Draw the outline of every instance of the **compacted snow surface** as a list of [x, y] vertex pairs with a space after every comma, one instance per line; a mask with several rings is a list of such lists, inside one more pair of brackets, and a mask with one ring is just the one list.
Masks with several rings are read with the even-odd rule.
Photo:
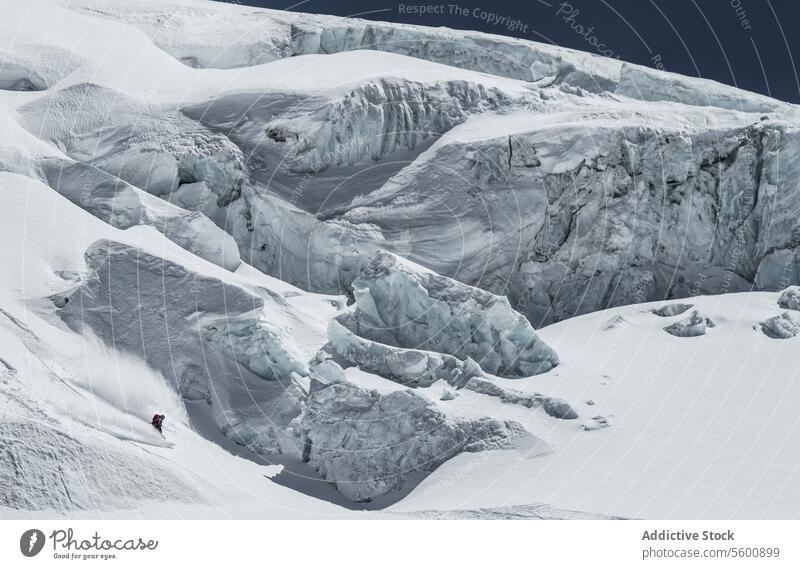
[[[0, 517], [177, 518], [797, 518], [800, 514], [800, 380], [800, 227], [798, 223], [800, 120], [796, 106], [715, 83], [661, 72], [556, 47], [477, 33], [280, 12], [197, 0], [34, 0], [24, 7], [0, 3], [0, 342]], [[155, 412], [166, 414], [163, 437], [149, 425]]]

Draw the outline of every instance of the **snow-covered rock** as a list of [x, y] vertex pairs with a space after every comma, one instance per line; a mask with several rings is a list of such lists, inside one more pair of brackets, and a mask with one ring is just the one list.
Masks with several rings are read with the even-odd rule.
[[458, 395], [458, 394], [453, 392], [449, 390], [445, 390], [440, 397], [441, 402], [442, 401], [450, 401], [455, 400]]
[[600, 415], [596, 415], [586, 422], [581, 424], [581, 428], [585, 431], [594, 431], [604, 429], [609, 427], [610, 423], [608, 419], [604, 416]]
[[800, 316], [792, 312], [786, 312], [770, 318], [761, 323], [761, 328], [764, 334], [773, 339], [787, 339], [792, 338], [800, 334]]
[[506, 299], [439, 275], [383, 251], [376, 254], [353, 284], [355, 309], [340, 321], [352, 331], [365, 338], [396, 346], [441, 352], [461, 359], [472, 358], [487, 372], [508, 377], [527, 376], [545, 372], [557, 365], [558, 357], [537, 335], [529, 323], [511, 307]]
[[695, 310], [687, 317], [664, 328], [671, 335], [679, 337], [690, 337], [701, 336], [705, 334], [708, 328], [714, 327], [715, 323], [709, 318], [702, 315], [699, 311]]
[[404, 488], [459, 453], [510, 448], [527, 434], [518, 423], [491, 419], [461, 420], [449, 417], [428, 399], [411, 391], [396, 391], [385, 395], [346, 383], [334, 383], [311, 393], [302, 420], [304, 443], [303, 457], [327, 480], [331, 482], [348, 498], [358, 501], [366, 501]]
[[800, 286], [791, 286], [780, 292], [778, 299], [778, 305], [782, 308], [800, 311]]
[[681, 314], [692, 308], [694, 306], [691, 304], [679, 303], [672, 303], [663, 306], [657, 309], [653, 310], [653, 314], [663, 317], [673, 317]]

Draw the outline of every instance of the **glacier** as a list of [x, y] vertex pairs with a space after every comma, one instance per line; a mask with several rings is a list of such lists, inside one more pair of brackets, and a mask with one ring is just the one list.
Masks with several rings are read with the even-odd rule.
[[[487, 517], [775, 518], [797, 518], [800, 483], [790, 442], [797, 436], [800, 228], [796, 214], [800, 119], [797, 106], [728, 86], [553, 46], [488, 34], [276, 11], [200, 0], [33, 0], [27, 18], [9, 2], [0, 5], [0, 232], [6, 245], [0, 253], [0, 517], [374, 518]], [[164, 439], [148, 425], [154, 411], [167, 414]]]

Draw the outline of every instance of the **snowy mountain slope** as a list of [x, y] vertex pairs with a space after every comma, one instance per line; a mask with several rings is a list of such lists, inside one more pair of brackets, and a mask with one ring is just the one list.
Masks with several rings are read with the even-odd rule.
[[[552, 453], [534, 457], [523, 453], [463, 455], [446, 463], [389, 511], [408, 513], [435, 510], [457, 518], [462, 510], [513, 508], [540, 503], [559, 509], [634, 518], [711, 519], [746, 518], [797, 518], [799, 474], [793, 442], [800, 426], [793, 409], [798, 398], [799, 338], [773, 339], [762, 332], [760, 322], [783, 311], [772, 293], [742, 293], [689, 299], [694, 308], [667, 318], [650, 312], [666, 303], [625, 306], [571, 319], [540, 329], [539, 335], [557, 351], [564, 362], [551, 372], [525, 380], [494, 380], [499, 386], [524, 393], [539, 390], [562, 396], [573, 404], [581, 417], [574, 421], [558, 421], [519, 405], [507, 404], [462, 389], [454, 400], [440, 402], [444, 408], [475, 416], [490, 412], [495, 417], [517, 421], [552, 445]], [[687, 316], [693, 309], [712, 319], [717, 325], [701, 337], [679, 338], [670, 335], [662, 328]], [[432, 396], [446, 388], [439, 384], [428, 388]]]
[[[797, 517], [799, 501], [794, 453], [798, 316], [785, 286], [799, 282], [796, 213], [797, 107], [750, 93], [555, 47], [494, 36], [268, 11], [196, 0], [113, 1], [37, 0], [24, 10], [0, 3], [0, 194], [4, 242], [20, 244], [0, 250], [0, 470], [2, 515], [86, 515], [218, 517], [345, 517], [350, 510], [387, 508], [393, 516], [450, 516]], [[646, 301], [753, 290], [773, 291], [691, 298], [657, 316]], [[168, 415], [165, 440], [146, 423], [156, 410]]]
[[[272, 292], [270, 278], [246, 273], [239, 277], [182, 250], [152, 230], [118, 229], [84, 212], [42, 184], [14, 174], [2, 174], [3, 209], [9, 219], [4, 231], [25, 236], [21, 247], [6, 252], [2, 261], [10, 270], [3, 289], [3, 335], [22, 337], [3, 342], [3, 426], [7, 441], [16, 440], [3, 463], [3, 474], [10, 484], [2, 506], [22, 510], [118, 510], [156, 501], [156, 514], [174, 506], [191, 516], [190, 504], [207, 513], [227, 500], [246, 500], [246, 493], [228, 490], [205, 478], [197, 452], [207, 452], [226, 469], [233, 458], [224, 450], [204, 441], [195, 430], [249, 448], [249, 457], [259, 463], [272, 454], [303, 454], [291, 419], [302, 419], [303, 436], [316, 438], [315, 454], [327, 448], [319, 435], [331, 412], [314, 415], [306, 411], [304, 390], [294, 378], [308, 374], [304, 363], [315, 349], [311, 313], [324, 324], [326, 304], [332, 317], [334, 307], [326, 297], [295, 312], [282, 293]], [[444, 430], [428, 459], [415, 452], [421, 465], [437, 464], [461, 450], [460, 433], [471, 433], [467, 449], [491, 448], [506, 436], [501, 425], [484, 419], [458, 422], [427, 403]], [[171, 418], [167, 443], [146, 423], [152, 410], [163, 411]], [[279, 504], [254, 511], [253, 515], [282, 516], [293, 502], [291, 491]], [[367, 471], [378, 480], [399, 476], [384, 459]], [[342, 474], [329, 457], [312, 455], [311, 465], [326, 473]], [[135, 457], [142, 452], [153, 453], [150, 447], [176, 449], [175, 454], [160, 455], [165, 464]], [[324, 515], [327, 509], [298, 501], [301, 515]], [[374, 422], [385, 412], [397, 414], [401, 401], [391, 401], [378, 407]], [[18, 467], [43, 474], [35, 479], [14, 477], [11, 472]], [[367, 443], [381, 445], [386, 426], [367, 434]], [[344, 493], [354, 499], [377, 496], [398, 486], [396, 482], [375, 494]], [[291, 354], [285, 346], [302, 339], [304, 347]], [[34, 439], [47, 436], [51, 446], [41, 450]], [[52, 237], [67, 234], [68, 226], [74, 238], [55, 242]], [[289, 301], [308, 295], [287, 289]], [[138, 476], [140, 468], [147, 468], [152, 480]], [[270, 317], [268, 324], [256, 317], [261, 310]], [[201, 400], [185, 411], [183, 401]], [[109, 445], [101, 460], [97, 445]], [[261, 477], [254, 468], [244, 478]], [[299, 329], [293, 329], [292, 320], [303, 320]], [[318, 348], [325, 336], [317, 332]], [[86, 246], [85, 261], [78, 252]], [[62, 318], [74, 332], [59, 324]]]
[[[2, 442], [0, 516], [15, 516], [22, 510], [63, 513], [139, 512], [138, 516], [234, 516], [249, 515], [277, 517], [336, 514], [345, 516], [347, 512], [268, 482], [277, 469], [238, 458], [196, 433], [198, 417], [188, 418], [183, 402], [163, 376], [127, 352], [115, 350], [86, 330], [84, 334], [70, 332], [55, 315], [48, 297], [74, 283], [84, 270], [83, 249], [98, 238], [116, 238], [137, 247], [160, 248], [165, 256], [180, 259], [184, 252], [153, 231], [119, 230], [94, 218], [38, 182], [16, 175], [0, 174], [4, 242], [17, 245], [3, 248], [0, 257], [4, 268], [0, 282], [0, 438]], [[149, 426], [150, 415], [157, 410], [167, 414], [167, 441]], [[242, 278], [260, 286], [269, 285], [269, 278], [243, 274]], [[195, 258], [200, 265], [213, 271], [215, 266]]]

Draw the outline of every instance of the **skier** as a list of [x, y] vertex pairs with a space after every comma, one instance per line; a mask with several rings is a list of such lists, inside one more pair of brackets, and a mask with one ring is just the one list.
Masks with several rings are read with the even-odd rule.
[[157, 429], [159, 433], [163, 435], [162, 428], [163, 422], [166, 416], [162, 414], [155, 414], [152, 419], [151, 423], [155, 429]]

